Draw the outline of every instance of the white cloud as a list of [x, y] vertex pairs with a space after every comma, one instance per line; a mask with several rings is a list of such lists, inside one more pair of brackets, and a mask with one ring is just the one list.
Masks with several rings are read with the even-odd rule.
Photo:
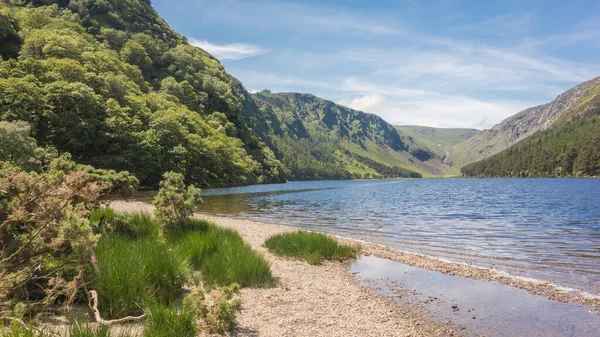
[[386, 97], [382, 95], [374, 93], [369, 93], [369, 94], [354, 98], [350, 100], [342, 100], [337, 103], [351, 108], [356, 110], [368, 112], [372, 110], [382, 106], [386, 101]]
[[191, 45], [198, 47], [208, 52], [220, 60], [238, 60], [254, 56], [265, 52], [265, 50], [255, 45], [239, 43], [220, 45], [214, 44], [205, 40], [199, 40], [192, 38], [187, 39]]
[[[561, 30], [559, 35], [543, 34], [538, 26], [544, 22], [534, 14], [516, 12], [489, 17], [473, 22], [460, 19], [461, 26], [448, 25], [443, 33], [431, 34], [420, 28], [429, 25], [410, 17], [382, 12], [373, 7], [359, 11], [347, 7], [324, 4], [307, 6], [298, 1], [260, 0], [249, 1], [223, 0], [207, 6], [200, 19], [206, 25], [227, 24], [230, 29], [247, 30], [251, 34], [275, 41], [267, 56], [235, 64], [227, 64], [228, 71], [252, 88], [311, 93], [357, 109], [378, 114], [390, 122], [452, 127], [464, 126], [486, 128], [528, 107], [548, 102], [570, 87], [599, 75], [600, 63], [589, 49], [584, 56], [554, 52], [567, 45], [584, 44], [597, 48], [600, 35], [596, 18]], [[220, 58], [233, 60], [263, 52], [258, 46], [245, 45], [241, 48], [226, 48], [240, 45], [212, 46], [203, 47]], [[222, 47], [226, 56], [218, 54], [214, 47]], [[246, 51], [237, 54], [229, 49]]]
[[[392, 124], [405, 124], [424, 125], [436, 127], [459, 127], [488, 128], [505, 118], [535, 104], [536, 103], [526, 101], [490, 100], [485, 101], [459, 95], [446, 95], [431, 91], [420, 91], [386, 85], [381, 85], [361, 80], [357, 78], [346, 79], [340, 87], [344, 90], [351, 90], [356, 93], [366, 89], [366, 94], [352, 100], [343, 100], [338, 103], [362, 110], [357, 107], [352, 106], [352, 102], [358, 106], [363, 105], [364, 111], [377, 114]], [[377, 98], [383, 96], [383, 100]]]

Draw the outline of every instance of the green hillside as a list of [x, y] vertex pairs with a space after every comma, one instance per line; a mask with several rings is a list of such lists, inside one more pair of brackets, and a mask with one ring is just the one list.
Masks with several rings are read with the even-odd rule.
[[600, 117], [595, 117], [580, 119], [576, 119], [559, 128], [539, 132], [531, 136], [498, 154], [483, 160], [466, 166], [461, 169], [462, 174], [466, 176], [491, 177], [561, 177], [600, 176]]
[[419, 169], [410, 164], [403, 156], [414, 159], [410, 153], [410, 149], [393, 127], [378, 116], [357, 111], [309, 94], [289, 93], [275, 93], [265, 90], [253, 95], [263, 113], [276, 115], [279, 122], [275, 125], [271, 124], [272, 132], [271, 138], [275, 144], [276, 151], [280, 154], [284, 165], [291, 170], [291, 179], [381, 178], [386, 177], [420, 177]]
[[437, 155], [443, 158], [449, 150], [455, 145], [460, 143], [470, 138], [480, 131], [476, 129], [462, 128], [436, 128], [424, 126], [404, 125], [395, 125], [394, 127], [400, 132], [405, 135], [412, 138], [416, 143], [430, 150]]
[[573, 118], [580, 117], [586, 118], [600, 103], [600, 76], [591, 80], [581, 83], [557, 96], [552, 102], [529, 108], [507, 118], [500, 123], [489, 129], [482, 131], [465, 141], [458, 144], [451, 149], [449, 157], [456, 167], [460, 167], [492, 156], [541, 131], [558, 128], [570, 122]]
[[468, 176], [525, 177], [595, 176], [600, 175], [600, 79], [596, 79], [586, 82], [589, 86], [583, 93], [570, 101], [568, 107], [545, 122], [551, 123], [549, 127], [543, 131], [539, 131], [501, 152], [485, 159], [465, 166], [461, 169], [462, 174]]
[[357, 112], [317, 98], [311, 104], [291, 105], [287, 98], [282, 105], [259, 95], [251, 96], [240, 82], [228, 74], [212, 55], [187, 43], [186, 39], [169, 28], [147, 1], [125, 0], [46, 0], [42, 1], [8, 0], [0, 3], [0, 57], [0, 121], [26, 121], [31, 127], [31, 133], [41, 147], [52, 147], [59, 153], [70, 153], [77, 162], [101, 168], [129, 171], [137, 176], [143, 186], [155, 187], [162, 173], [170, 170], [183, 173], [187, 182], [205, 186], [223, 186], [278, 182], [295, 179], [371, 178], [420, 176], [413, 171], [428, 172], [389, 124], [377, 117]]

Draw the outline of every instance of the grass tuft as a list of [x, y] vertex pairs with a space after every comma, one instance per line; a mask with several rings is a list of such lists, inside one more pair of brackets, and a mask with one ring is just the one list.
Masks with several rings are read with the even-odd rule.
[[182, 259], [186, 259], [192, 268], [201, 272], [204, 282], [211, 285], [225, 286], [236, 283], [243, 287], [265, 287], [274, 286], [275, 280], [271, 273], [269, 265], [262, 255], [256, 252], [234, 231], [221, 228], [204, 220], [190, 220], [186, 228], [170, 232], [167, 236], [168, 242]]
[[338, 243], [336, 240], [324, 234], [304, 231], [280, 234], [272, 236], [265, 242], [265, 246], [273, 253], [280, 256], [296, 258], [305, 260], [311, 264], [321, 264], [323, 260], [343, 260], [355, 256], [358, 249], [356, 247]]
[[120, 234], [111, 234], [104, 237], [98, 244], [96, 251], [101, 275], [93, 282], [93, 287], [98, 291], [99, 299], [99, 308], [103, 314], [110, 318], [141, 314], [144, 310], [144, 302], [150, 299], [169, 303], [179, 298], [187, 272], [187, 266], [186, 261], [182, 260], [164, 243], [156, 239], [132, 240]]
[[[12, 321], [12, 325], [9, 327], [7, 327], [0, 325], [0, 336], [7, 337], [37, 337], [38, 335], [35, 330], [27, 328], [20, 323], [16, 321]], [[40, 333], [39, 336], [44, 337], [44, 335]]]
[[70, 327], [69, 332], [69, 337], [110, 337], [111, 335], [109, 327], [104, 325], [99, 325], [95, 327], [89, 326], [91, 325], [85, 324], [75, 323]]
[[195, 315], [194, 311], [185, 306], [178, 309], [174, 307], [167, 306], [163, 304], [153, 303], [148, 309], [147, 323], [143, 333], [143, 337], [192, 337], [197, 335], [197, 329]]

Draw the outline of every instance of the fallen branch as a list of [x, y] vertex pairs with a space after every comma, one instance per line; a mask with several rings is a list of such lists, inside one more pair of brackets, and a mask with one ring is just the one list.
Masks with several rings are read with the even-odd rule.
[[95, 320], [100, 324], [104, 325], [108, 325], [119, 324], [132, 321], [137, 321], [142, 320], [146, 318], [146, 314], [138, 316], [129, 316], [118, 319], [110, 320], [106, 320], [102, 319], [100, 313], [98, 309], [98, 296], [96, 290], [90, 290], [88, 293], [89, 304], [90, 308], [94, 313]]

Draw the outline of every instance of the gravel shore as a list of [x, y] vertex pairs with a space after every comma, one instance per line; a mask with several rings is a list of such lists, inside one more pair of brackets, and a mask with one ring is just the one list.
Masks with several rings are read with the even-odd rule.
[[[267, 289], [242, 289], [241, 294], [244, 304], [238, 318], [238, 327], [234, 336], [449, 336], [454, 334], [455, 328], [446, 323], [439, 323], [426, 319], [424, 314], [410, 306], [401, 306], [391, 299], [373, 294], [367, 289], [358, 285], [348, 273], [348, 263], [328, 262], [318, 266], [311, 265], [303, 261], [282, 258], [269, 253], [263, 244], [269, 236], [279, 233], [298, 230], [290, 227], [279, 226], [231, 218], [196, 214], [195, 216], [212, 222], [220, 226], [234, 229], [256, 250], [262, 253], [271, 265], [272, 272], [279, 280], [278, 287]], [[152, 211], [152, 205], [139, 202], [118, 202], [111, 203], [110, 207], [118, 211], [138, 212]]]
[[[347, 263], [327, 262], [320, 266], [314, 266], [302, 261], [281, 258], [269, 253], [263, 245], [266, 239], [273, 234], [298, 230], [294, 228], [225, 217], [197, 214], [195, 216], [212, 222], [220, 226], [235, 229], [256, 250], [262, 253], [271, 265], [273, 274], [280, 279], [278, 287], [267, 289], [243, 289], [241, 293], [245, 304], [238, 318], [239, 326], [235, 334], [239, 336], [435, 336], [456, 335], [457, 328], [447, 323], [435, 322], [428, 318], [415, 306], [399, 304], [390, 299], [372, 294], [369, 290], [359, 286], [349, 274]], [[524, 289], [532, 293], [563, 302], [578, 302], [593, 307], [596, 311], [600, 306], [600, 299], [561, 289], [551, 284], [510, 277], [492, 270], [400, 251], [376, 244], [341, 238], [337, 239], [361, 246], [362, 255], [372, 255], [404, 263], [416, 267], [477, 279], [482, 279]], [[111, 203], [111, 207], [119, 211], [152, 211], [152, 206], [146, 203], [118, 201]]]

